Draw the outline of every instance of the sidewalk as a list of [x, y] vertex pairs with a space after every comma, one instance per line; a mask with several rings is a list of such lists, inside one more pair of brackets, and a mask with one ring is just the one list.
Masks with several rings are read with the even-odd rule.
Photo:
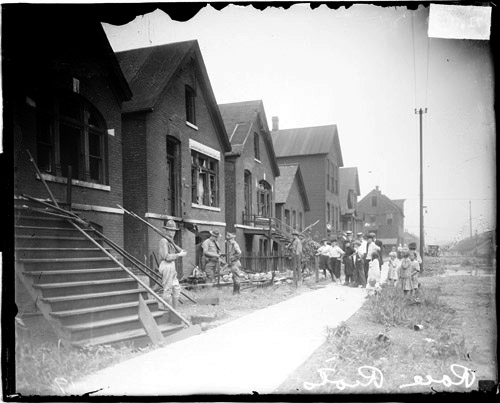
[[365, 290], [330, 284], [324, 288], [306, 293], [232, 321], [215, 328], [100, 371], [67, 389], [66, 394], [80, 395], [94, 391], [90, 396], [159, 396], [206, 394], [251, 394], [254, 390], [260, 394], [270, 394], [325, 341], [327, 326], [333, 327], [346, 320], [361, 307], [365, 299]]

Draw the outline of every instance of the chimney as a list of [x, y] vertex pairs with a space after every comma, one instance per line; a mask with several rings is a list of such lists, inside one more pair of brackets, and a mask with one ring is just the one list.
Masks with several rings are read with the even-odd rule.
[[376, 189], [378, 192], [379, 190], [379, 186], [377, 184]]
[[272, 131], [279, 131], [279, 118], [277, 116], [273, 116], [272, 119]]

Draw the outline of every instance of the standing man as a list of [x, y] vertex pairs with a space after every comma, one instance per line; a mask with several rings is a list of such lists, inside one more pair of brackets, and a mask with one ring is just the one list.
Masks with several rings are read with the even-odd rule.
[[[344, 251], [339, 247], [337, 243], [337, 239], [333, 239], [332, 242], [332, 246], [330, 250], [330, 260], [332, 269], [335, 276], [338, 281], [339, 285], [341, 281], [341, 260], [344, 254]], [[332, 279], [333, 281], [333, 277], [332, 275]]]
[[[161, 238], [159, 244], [159, 255], [161, 260], [159, 268], [159, 271], [162, 277], [163, 294], [162, 297], [167, 303], [172, 296], [172, 308], [177, 309], [181, 288], [177, 276], [175, 262], [178, 258], [186, 256], [187, 252], [181, 249], [174, 244], [173, 239], [177, 230], [176, 223], [172, 220], [168, 220], [166, 224], [163, 227], [165, 235], [173, 240], [171, 242], [165, 238]], [[168, 310], [168, 307], [164, 306], [162, 310]], [[171, 314], [171, 322], [173, 318]]]
[[352, 256], [353, 263], [354, 267], [354, 277], [355, 281], [354, 285], [361, 287], [366, 287], [366, 277], [364, 271], [364, 254], [361, 249], [361, 242], [357, 239], [354, 243], [354, 252]]
[[364, 255], [366, 254], [366, 247], [367, 241], [364, 239], [363, 234], [364, 233], [360, 232], [358, 233], [357, 234], [357, 240], [358, 240], [360, 244], [358, 250], [359, 248]]
[[226, 235], [226, 241], [228, 246], [227, 259], [228, 264], [232, 274], [233, 282], [233, 294], [240, 294], [240, 283], [244, 276], [244, 275], [240, 269], [241, 267], [240, 258], [242, 253], [240, 248], [236, 240], [236, 235], [228, 232]]
[[221, 254], [221, 250], [218, 241], [220, 234], [218, 230], [212, 230], [214, 231], [209, 231], [211, 236], [202, 243], [203, 256], [205, 257], [206, 261], [204, 270], [207, 276], [207, 282], [212, 283], [214, 279], [214, 275], [219, 273], [219, 261]]
[[319, 269], [323, 271], [325, 279], [327, 279], [327, 271], [331, 273], [332, 278], [332, 282], [334, 278], [333, 275], [333, 270], [330, 269], [329, 264], [330, 254], [330, 250], [331, 246], [326, 242], [329, 241], [325, 238], [321, 240], [322, 244], [323, 245], [319, 247], [317, 251], [316, 255], [319, 256]]
[[301, 270], [302, 250], [302, 242], [300, 239], [299, 234], [297, 230], [293, 230], [292, 234], [293, 238], [292, 242], [289, 244], [288, 248], [290, 249], [292, 256], [292, 262], [293, 278], [294, 284], [296, 288], [302, 285], [302, 274]]

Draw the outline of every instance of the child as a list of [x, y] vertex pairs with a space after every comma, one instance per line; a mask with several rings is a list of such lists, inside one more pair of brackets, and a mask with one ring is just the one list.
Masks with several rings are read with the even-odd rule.
[[397, 257], [397, 253], [393, 251], [389, 253], [389, 260], [386, 264], [387, 270], [387, 278], [389, 285], [394, 286], [395, 286], [396, 283], [398, 279], [398, 272], [397, 270], [400, 263], [399, 259]]
[[411, 277], [411, 281], [413, 286], [413, 291], [416, 293], [418, 289], [419, 283], [418, 278], [420, 270], [420, 264], [417, 259], [417, 254], [412, 252], [410, 252], [411, 269], [410, 273]]
[[402, 258], [398, 267], [398, 273], [399, 281], [401, 288], [404, 292], [405, 296], [409, 292], [413, 293], [413, 285], [411, 279], [411, 261], [409, 258], [409, 250], [405, 247], [402, 252]]
[[370, 295], [377, 294], [380, 289], [380, 283], [381, 275], [380, 270], [379, 255], [376, 251], [372, 253], [372, 258], [369, 264], [367, 283], [366, 290], [367, 288], [367, 294]]

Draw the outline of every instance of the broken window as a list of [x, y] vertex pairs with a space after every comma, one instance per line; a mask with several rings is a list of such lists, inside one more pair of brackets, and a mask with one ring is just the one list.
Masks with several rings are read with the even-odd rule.
[[192, 150], [192, 202], [196, 204], [214, 207], [219, 207], [218, 179], [218, 161], [198, 152]]
[[106, 184], [106, 166], [105, 161], [106, 149], [105, 122], [101, 115], [91, 104], [78, 94], [70, 93], [61, 93], [51, 99], [44, 99], [37, 103], [37, 163], [41, 171], [58, 176], [68, 177], [69, 167], [71, 166], [72, 178], [83, 181]]

